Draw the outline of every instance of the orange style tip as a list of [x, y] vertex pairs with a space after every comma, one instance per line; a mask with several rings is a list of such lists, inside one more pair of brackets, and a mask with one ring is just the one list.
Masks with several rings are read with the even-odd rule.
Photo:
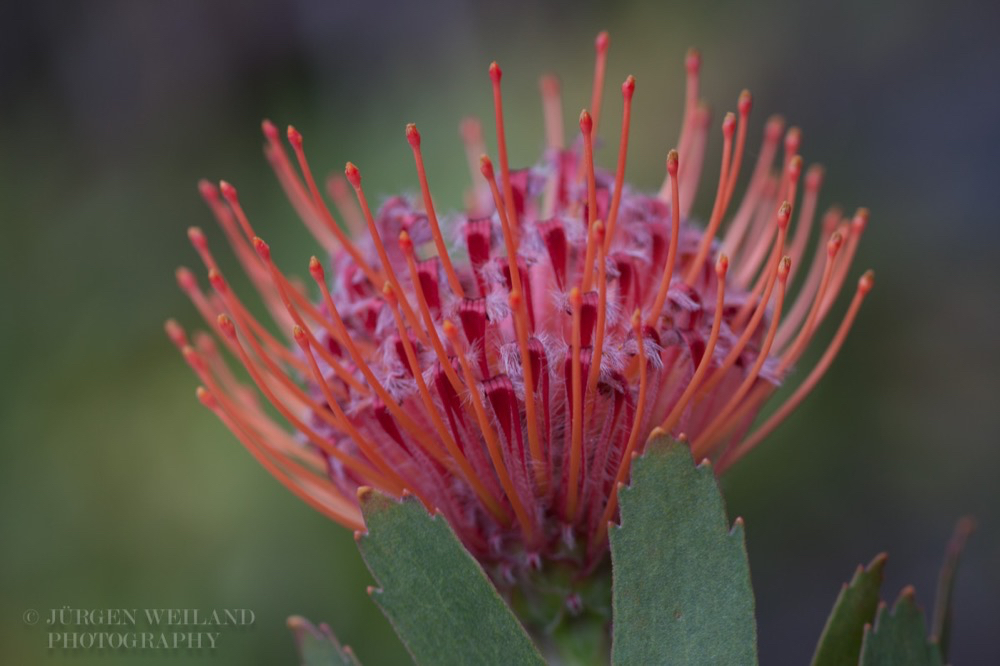
[[400, 231], [398, 242], [400, 247], [404, 253], [408, 253], [412, 252], [413, 248], [413, 244], [412, 240], [407, 231]]
[[492, 163], [490, 159], [487, 155], [480, 155], [480, 170], [484, 177], [488, 179], [494, 178], [494, 171]]
[[579, 122], [581, 131], [585, 136], [590, 136], [593, 126], [592, 118], [588, 111], [585, 109], [580, 112]]
[[210, 282], [215, 289], [221, 292], [225, 292], [227, 286], [225, 281], [221, 274], [214, 268], [209, 270], [208, 277]]
[[870, 269], [864, 273], [859, 280], [858, 287], [859, 291], [863, 294], [866, 294], [871, 291], [874, 286], [875, 275], [873, 270]]
[[802, 133], [800, 127], [793, 126], [787, 131], [785, 138], [785, 149], [788, 154], [793, 154], [797, 153], [801, 145]]
[[658, 426], [653, 428], [649, 435], [649, 438], [657, 437], [662, 436], [668, 434], [666, 430]]
[[560, 82], [557, 76], [553, 74], [546, 74], [541, 77], [539, 81], [540, 88], [543, 94], [547, 96], [557, 96], [560, 92]]
[[813, 164], [808, 168], [806, 175], [806, 186], [809, 190], [814, 191], [818, 190], [822, 183], [825, 174], [825, 170], [823, 166], [819, 164]]
[[803, 166], [803, 161], [801, 155], [795, 155], [789, 162], [788, 172], [789, 178], [793, 181], [797, 181], [801, 173]]
[[373, 487], [369, 486], [362, 485], [357, 488], [356, 492], [356, 496], [359, 502], [364, 502], [371, 498], [373, 491]]
[[694, 46], [688, 49], [685, 59], [685, 64], [688, 74], [697, 74], [700, 68], [701, 62], [701, 56], [699, 51]]
[[407, 489], [403, 488], [400, 495], [402, 499], [405, 499], [413, 496], [411, 492]]
[[200, 357], [197, 353], [194, 348], [189, 345], [185, 345], [181, 350], [182, 355], [187, 363], [193, 368], [197, 370], [203, 369], [204, 366]]
[[595, 220], [592, 228], [596, 239], [603, 240], [605, 233], [605, 226], [602, 220]]
[[569, 300], [571, 305], [575, 308], [579, 308], [582, 304], [582, 297], [580, 289], [577, 287], [573, 287], [569, 293]]
[[791, 259], [788, 255], [784, 255], [779, 264], [777, 276], [779, 281], [783, 283], [787, 280], [790, 271], [791, 263]]
[[633, 75], [628, 75], [622, 85], [622, 91], [623, 97], [627, 100], [631, 100], [633, 96], [635, 88], [635, 79]]
[[218, 200], [219, 193], [217, 187], [207, 179], [201, 179], [198, 183], [198, 188], [201, 195], [207, 202], [214, 202]]
[[642, 318], [640, 309], [636, 308], [632, 314], [631, 319], [631, 324], [633, 329], [638, 336], [640, 330]]
[[385, 299], [391, 304], [395, 304], [395, 296], [392, 285], [387, 280], [382, 287], [382, 293]]
[[481, 138], [482, 128], [480, 121], [474, 117], [466, 117], [460, 122], [459, 129], [460, 134], [466, 142], [473, 142], [477, 141]]
[[502, 78], [502, 71], [500, 67], [495, 60], [489, 65], [489, 72], [491, 79], [494, 83], [499, 84]]
[[198, 386], [196, 389], [196, 396], [201, 403], [206, 407], [213, 410], [217, 405], [217, 404], [213, 396], [202, 386]]
[[838, 253], [842, 246], [843, 242], [843, 235], [839, 232], [835, 231], [831, 236], [828, 242], [827, 249], [829, 257], [832, 258]]
[[791, 213], [791, 206], [788, 201], [784, 201], [779, 208], [777, 216], [777, 220], [780, 227], [785, 227], [789, 221]]
[[734, 521], [734, 526], [744, 527], [745, 522], [742, 516], [737, 516], [735, 520]]
[[167, 319], [164, 325], [164, 329], [167, 335], [174, 344], [179, 347], [182, 347], [188, 344], [186, 333], [177, 321], [171, 318], [172, 319]]
[[237, 200], [237, 192], [235, 187], [225, 180], [221, 180], [219, 184], [219, 190], [224, 198], [231, 202]]
[[270, 141], [276, 142], [279, 136], [277, 127], [268, 118], [261, 121], [261, 129], [266, 138]]
[[308, 347], [308, 339], [304, 330], [300, 326], [296, 325], [293, 328], [293, 337], [298, 345], [304, 348]]
[[739, 114], [744, 117], [748, 116], [751, 110], [753, 100], [752, 95], [749, 90], [744, 89], [740, 94], [738, 98], [738, 103], [737, 105]]
[[223, 334], [233, 340], [236, 336], [236, 331], [235, 326], [229, 316], [225, 314], [220, 314], [217, 318], [218, 325]]
[[777, 114], [769, 117], [769, 118], [765, 126], [765, 140], [771, 142], [775, 142], [779, 140], [784, 129], [785, 121], [783, 117]]
[[255, 236], [252, 240], [254, 248], [259, 257], [266, 262], [270, 262], [271, 254], [269, 245], [259, 237]]
[[446, 337], [452, 340], [456, 338], [458, 334], [458, 330], [454, 323], [450, 320], [445, 320], [442, 325], [442, 329]]
[[609, 33], [606, 31], [602, 31], [595, 37], [595, 51], [600, 54], [606, 53], [610, 42]]
[[722, 131], [725, 138], [730, 138], [734, 135], [736, 126], [736, 116], [731, 112], [727, 112], [722, 123]]
[[916, 591], [914, 585], [906, 585], [901, 591], [899, 595], [901, 599], [905, 597], [911, 600], [914, 599], [916, 595]]
[[197, 331], [192, 335], [195, 342], [195, 346], [206, 353], [213, 353], [217, 352], [217, 348], [211, 335], [203, 331]]
[[193, 226], [188, 228], [187, 233], [190, 242], [197, 248], [203, 250], [207, 248], [207, 240], [199, 227]]
[[521, 296], [520, 292], [516, 291], [511, 291], [508, 297], [508, 303], [511, 308], [515, 310], [519, 308], [521, 303]]
[[347, 179], [355, 189], [359, 189], [361, 184], [361, 175], [359, 169], [351, 162], [347, 162], [344, 172]]
[[687, 443], [688, 441], [688, 437], [686, 433], [682, 432], [676, 437], [676, 441], [683, 443]]
[[356, 542], [360, 542], [363, 537], [365, 536], [365, 532], [361, 530], [355, 530], [353, 533], [353, 537]]
[[831, 206], [825, 213], [822, 220], [822, 230], [825, 236], [831, 234], [836, 228], [839, 221], [842, 216], [842, 212], [840, 208], [836, 206]]
[[676, 175], [678, 170], [679, 160], [679, 155], [677, 149], [673, 149], [669, 151], [667, 158], [667, 167], [668, 173], [672, 175]]
[[325, 276], [324, 270], [322, 264], [316, 256], [311, 256], [309, 263], [309, 271], [314, 279], [322, 281]]
[[716, 264], [716, 272], [718, 277], [721, 278], [725, 276], [728, 270], [729, 266], [729, 257], [723, 253], [719, 255]]
[[413, 123], [407, 123], [405, 131], [406, 137], [410, 145], [415, 149], [420, 147], [421, 141], [421, 136], [415, 124]]
[[287, 136], [289, 143], [293, 145], [293, 147], [297, 148], [301, 148], [303, 143], [303, 138], [301, 133], [293, 126], [289, 125], [287, 129]]
[[376, 592], [376, 588], [373, 586], [367, 586], [366, 588], [366, 592], [369, 596], [373, 596]]
[[185, 291], [189, 291], [197, 288], [197, 283], [196, 279], [191, 271], [185, 267], [178, 267], [175, 272], [175, 277], [181, 289]]
[[858, 235], [866, 228], [870, 215], [868, 208], [859, 208], [856, 213], [852, 221], [852, 227]]
[[327, 185], [335, 196], [339, 196], [345, 194], [347, 191], [347, 184], [345, 179], [340, 174], [332, 173], [327, 176]]

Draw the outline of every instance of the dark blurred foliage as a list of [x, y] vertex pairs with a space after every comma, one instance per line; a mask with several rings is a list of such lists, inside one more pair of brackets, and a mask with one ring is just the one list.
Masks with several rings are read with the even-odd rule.
[[[48, 652], [43, 627], [25, 627], [20, 616], [28, 608], [248, 607], [258, 615], [251, 631], [224, 634], [215, 653], [143, 654], [142, 663], [295, 663], [284, 617], [296, 612], [329, 622], [369, 665], [406, 661], [390, 629], [363, 592], [369, 581], [348, 533], [319, 517], [268, 478], [193, 398], [194, 379], [161, 333], [162, 319], [174, 314], [193, 327], [197, 317], [173, 284], [174, 266], [197, 263], [183, 230], [202, 224], [217, 247], [222, 240], [193, 188], [198, 177], [227, 178], [239, 187], [245, 206], [283, 264], [301, 267], [314, 248], [283, 200], [260, 153], [259, 120], [266, 116], [302, 129], [316, 168], [333, 171], [350, 158], [364, 170], [369, 192], [387, 194], [416, 187], [403, 123], [420, 124], [433, 187], [444, 208], [457, 208], [467, 178], [455, 127], [462, 116], [491, 110], [486, 66], [494, 57], [504, 65], [513, 162], [534, 161], [542, 140], [536, 77], [551, 69], [563, 76], [567, 122], [588, 99], [593, 35], [606, 27], [613, 35], [603, 139], [614, 146], [620, 102], [616, 83], [632, 72], [638, 83], [628, 179], [645, 189], [657, 186], [680, 118], [683, 51], [694, 43], [704, 52], [705, 94], [721, 117], [744, 85], [755, 91], [755, 128], [773, 111], [804, 127], [804, 155], [829, 167], [822, 204], [869, 205], [873, 217], [854, 272], [875, 266], [878, 283], [843, 353], [827, 379], [796, 415], [725, 481], [732, 513], [746, 517], [764, 663], [804, 663], [842, 581], [880, 550], [889, 550], [887, 596], [911, 581], [929, 608], [941, 553], [954, 520], [969, 512], [980, 520], [957, 581], [953, 658], [958, 665], [1000, 663], [1000, 497], [996, 480], [1000, 462], [997, 180], [1000, 142], [1000, 14], [995, 3], [731, 3], [709, 1], [676, 8], [654, 3], [473, 3], [343, 2], [130, 1], [46, 2], [0, 4], [0, 270], [3, 312], [0, 328], [0, 519], [3, 531], [0, 648], [3, 663], [131, 663], [136, 656]], [[714, 137], [706, 181], [713, 179], [718, 146]], [[611, 166], [615, 155], [605, 148], [598, 159]]]

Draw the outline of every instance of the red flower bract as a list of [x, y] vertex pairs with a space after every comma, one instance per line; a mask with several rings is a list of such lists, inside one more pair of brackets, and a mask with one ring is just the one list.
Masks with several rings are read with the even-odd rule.
[[[695, 458], [711, 458], [720, 473], [758, 443], [807, 395], [835, 356], [873, 279], [865, 274], [827, 351], [783, 406], [749, 435], [760, 407], [792, 370], [837, 299], [868, 217], [863, 209], [847, 220], [835, 208], [822, 217], [821, 238], [809, 247], [822, 174], [819, 166], [802, 173], [799, 131], [771, 118], [741, 202], [731, 205], [745, 152], [751, 97], [746, 91], [722, 122], [723, 148], [716, 198], [704, 228], [688, 223], [710, 129], [709, 112], [698, 102], [699, 56], [689, 53], [687, 99], [678, 148], [667, 156], [664, 187], [652, 196], [633, 191], [623, 182], [635, 79], [625, 80], [619, 154], [615, 174], [595, 169], [593, 157], [608, 41], [598, 37], [592, 110], [580, 114], [580, 134], [572, 148], [564, 149], [559, 84], [551, 76], [541, 80], [548, 149], [536, 167], [511, 171], [507, 160], [499, 66], [491, 65], [499, 167], [485, 157], [480, 125], [470, 119], [461, 127], [474, 179], [466, 215], [456, 217], [448, 240], [433, 206], [416, 126], [406, 126], [422, 196], [389, 198], [373, 215], [354, 164], [327, 183], [340, 220], [330, 211], [306, 160], [301, 133], [289, 127], [290, 155], [273, 124], [265, 121], [266, 153], [295, 210], [325, 249], [326, 261], [310, 260], [314, 291], [277, 268], [267, 244], [256, 235], [232, 185], [201, 183], [201, 192], [288, 344], [255, 318], [226, 282], [200, 230], [188, 232], [206, 267], [213, 292], [203, 292], [189, 270], [178, 270], [180, 284], [259, 391], [235, 377], [208, 334], [189, 339], [176, 322], [168, 322], [167, 331], [200, 378], [199, 397], [279, 481], [320, 511], [348, 527], [363, 529], [354, 493], [363, 485], [397, 496], [410, 492], [430, 510], [440, 510], [472, 553], [513, 581], [519, 569], [555, 559], [590, 568], [605, 555], [607, 522], [616, 519], [616, 487], [628, 481], [630, 463], [653, 433], [664, 432], [689, 440]], [[273, 420], [261, 396], [291, 425], [294, 435]], [[774, 165], [784, 133], [784, 157]]]

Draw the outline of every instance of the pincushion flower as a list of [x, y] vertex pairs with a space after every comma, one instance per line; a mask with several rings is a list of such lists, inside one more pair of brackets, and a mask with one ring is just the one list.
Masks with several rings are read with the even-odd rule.
[[[466, 212], [443, 221], [435, 210], [416, 125], [405, 127], [420, 195], [392, 197], [373, 212], [356, 165], [327, 182], [337, 215], [329, 207], [306, 158], [303, 136], [289, 126], [286, 146], [274, 124], [264, 121], [265, 152], [291, 203], [324, 251], [308, 263], [312, 289], [279, 268], [230, 184], [201, 182], [201, 191], [276, 326], [259, 321], [224, 277], [200, 229], [188, 233], [209, 274], [205, 292], [189, 269], [178, 269], [178, 282], [230, 353], [245, 367], [247, 381], [236, 378], [210, 335], [188, 336], [174, 320], [167, 330], [201, 380], [198, 396], [281, 483], [330, 518], [350, 528], [363, 529], [355, 492], [366, 485], [396, 497], [410, 492], [430, 510], [441, 512], [467, 547], [499, 581], [510, 583], [549, 560], [587, 569], [600, 563], [607, 550], [607, 524], [617, 518], [616, 488], [629, 480], [630, 463], [654, 432], [688, 440], [695, 458], [711, 458], [720, 474], [769, 434], [815, 386], [839, 349], [874, 278], [866, 272], [821, 360], [807, 373], [794, 368], [837, 301], [869, 215], [863, 209], [847, 219], [835, 208], [823, 215], [818, 240], [811, 241], [823, 171], [817, 165], [803, 171], [799, 130], [771, 117], [741, 200], [734, 197], [745, 158], [752, 97], [745, 90], [722, 122], [723, 147], [714, 203], [703, 224], [692, 222], [691, 206], [697, 192], [711, 127], [709, 111], [699, 100], [699, 55], [687, 55], [687, 93], [678, 147], [667, 154], [664, 185], [657, 193], [636, 192], [624, 180], [635, 79], [625, 79], [617, 167], [612, 174], [594, 166], [608, 39], [598, 36], [593, 95], [571, 147], [564, 146], [560, 92], [553, 76], [541, 81], [547, 148], [536, 166], [512, 170], [508, 164], [499, 65], [490, 65], [495, 114], [497, 166], [486, 155], [480, 124], [468, 119], [461, 127], [473, 177]], [[796, 390], [762, 425], [750, 430], [763, 404], [787, 379], [804, 375]]]

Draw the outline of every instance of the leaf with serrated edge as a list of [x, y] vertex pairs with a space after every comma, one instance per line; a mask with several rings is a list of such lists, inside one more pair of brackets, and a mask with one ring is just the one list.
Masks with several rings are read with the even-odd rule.
[[866, 568], [859, 565], [849, 584], [844, 584], [823, 630], [812, 661], [812, 666], [840, 666], [844, 664], [856, 664], [859, 657], [865, 626], [873, 621], [879, 600], [879, 591], [884, 575], [884, 567], [887, 557], [883, 552], [876, 556]]
[[664, 437], [649, 442], [644, 455], [633, 462], [630, 486], [619, 490], [621, 526], [609, 529], [613, 568], [613, 665], [652, 664], [757, 664], [755, 608], [741, 519], [730, 529], [721, 494], [709, 463], [694, 467], [688, 447]]
[[361, 666], [350, 647], [341, 645], [327, 625], [322, 623], [317, 627], [301, 616], [290, 616], [286, 623], [293, 633], [301, 660], [302, 666]]
[[417, 664], [440, 665], [545, 664], [532, 641], [471, 554], [465, 549], [442, 517], [429, 515], [423, 506], [411, 497], [397, 501], [368, 488], [359, 491], [359, 498], [368, 532], [357, 536], [359, 550], [381, 589], [368, 589], [373, 599], [390, 621]]
[[916, 603], [914, 589], [909, 586], [903, 589], [890, 613], [885, 603], [880, 604], [873, 627], [866, 625], [861, 652], [860, 666], [943, 666], [943, 660], [937, 645], [929, 642], [923, 613]]

